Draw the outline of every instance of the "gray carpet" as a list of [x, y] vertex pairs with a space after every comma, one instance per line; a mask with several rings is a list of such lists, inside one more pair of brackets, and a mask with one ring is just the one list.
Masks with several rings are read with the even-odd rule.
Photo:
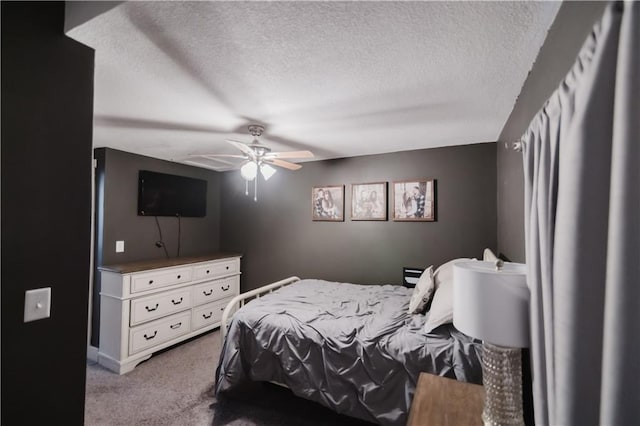
[[288, 390], [269, 384], [260, 385], [242, 395], [242, 399], [216, 398], [212, 392], [213, 383], [221, 346], [219, 331], [215, 331], [155, 355], [126, 375], [117, 375], [94, 363], [87, 364], [85, 424], [89, 426], [135, 425], [208, 426], [228, 425], [241, 426], [358, 425], [371, 425], [365, 422], [339, 415], [317, 404], [296, 397]]

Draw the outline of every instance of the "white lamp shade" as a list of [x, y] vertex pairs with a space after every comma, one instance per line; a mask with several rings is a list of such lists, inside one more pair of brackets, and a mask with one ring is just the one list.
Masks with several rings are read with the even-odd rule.
[[249, 161], [241, 167], [240, 172], [241, 172], [241, 176], [248, 181], [252, 181], [257, 175], [257, 171], [258, 167], [256, 163], [252, 161]]
[[267, 180], [275, 174], [277, 170], [275, 168], [268, 164], [261, 164], [260, 169], [261, 173], [265, 180], [266, 181]]
[[457, 329], [468, 335], [498, 346], [521, 348], [529, 346], [529, 303], [530, 293], [526, 283], [526, 265], [516, 263], [505, 263], [500, 271], [497, 271], [493, 262], [467, 261], [454, 264], [453, 271], [453, 286], [454, 290], [453, 305], [453, 323]]

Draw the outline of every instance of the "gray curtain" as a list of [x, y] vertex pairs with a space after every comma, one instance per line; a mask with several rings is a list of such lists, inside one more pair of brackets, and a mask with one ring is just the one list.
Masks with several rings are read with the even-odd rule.
[[634, 2], [610, 4], [586, 41], [573, 68], [533, 121], [524, 136], [526, 254], [531, 295], [531, 350], [535, 419], [537, 425], [640, 425], [640, 6]]

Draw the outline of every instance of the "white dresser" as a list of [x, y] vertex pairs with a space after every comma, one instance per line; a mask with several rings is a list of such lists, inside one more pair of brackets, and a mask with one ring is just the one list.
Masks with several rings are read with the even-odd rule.
[[126, 264], [100, 267], [101, 279], [100, 328], [98, 362], [105, 367], [122, 375], [133, 370], [137, 364], [151, 357], [154, 352], [195, 336], [219, 326], [223, 310], [230, 299], [239, 294], [240, 254], [217, 253], [213, 255], [152, 261], [134, 262]]

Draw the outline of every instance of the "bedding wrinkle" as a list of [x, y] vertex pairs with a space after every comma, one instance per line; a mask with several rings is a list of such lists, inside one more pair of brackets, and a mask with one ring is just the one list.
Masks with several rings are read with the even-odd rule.
[[418, 376], [423, 371], [477, 383], [481, 378], [478, 347], [480, 343], [459, 332], [451, 324], [442, 326], [428, 334], [424, 333], [425, 316], [407, 314], [411, 289], [393, 285], [371, 286], [315, 280], [302, 280], [254, 300], [237, 311], [232, 318], [217, 370], [216, 392], [231, 392], [242, 387], [249, 381], [275, 381], [287, 385], [294, 394], [321, 403], [337, 412], [383, 425], [402, 425], [406, 423]]

